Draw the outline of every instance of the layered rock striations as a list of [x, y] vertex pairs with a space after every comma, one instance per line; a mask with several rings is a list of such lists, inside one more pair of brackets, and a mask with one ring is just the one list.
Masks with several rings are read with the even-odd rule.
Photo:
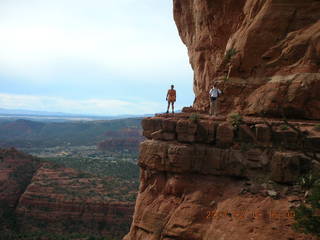
[[20, 198], [16, 211], [17, 218], [21, 226], [21, 232], [36, 231], [44, 231], [65, 234], [79, 233], [91, 235], [97, 235], [120, 238], [128, 229], [133, 211], [133, 204], [125, 200], [121, 201], [121, 187], [114, 186], [114, 179], [111, 177], [102, 178], [86, 173], [80, 172], [70, 168], [65, 168], [55, 164], [46, 163], [40, 168], [33, 177], [32, 181]]
[[209, 103], [208, 92], [214, 82], [224, 91], [224, 95], [220, 99], [222, 113], [227, 113], [235, 111], [250, 115], [266, 114], [272, 116], [280, 116], [284, 110], [287, 116], [314, 119], [320, 119], [320, 97], [318, 93], [320, 89], [320, 2], [316, 0], [291, 0], [196, 0], [174, 0], [174, 18], [178, 28], [181, 39], [187, 47], [191, 65], [194, 71], [194, 91], [196, 96], [193, 107], [199, 111], [207, 111]]
[[[167, 240], [172, 239], [195, 240], [228, 239], [259, 239], [264, 240], [277, 239], [281, 240], [294, 239], [306, 240], [314, 238], [293, 232], [291, 226], [294, 221], [293, 207], [300, 203], [304, 195], [300, 188], [295, 183], [300, 176], [310, 171], [319, 171], [319, 167], [302, 153], [302, 148], [312, 152], [319, 152], [320, 135], [314, 122], [289, 122], [294, 128], [284, 126], [281, 120], [269, 120], [267, 125], [265, 119], [257, 119], [247, 118], [242, 121], [230, 121], [223, 118], [211, 118], [205, 115], [189, 115], [184, 113], [175, 116], [161, 115], [151, 118], [147, 118], [142, 121], [144, 136], [148, 139], [141, 144], [139, 163], [141, 170], [140, 186], [131, 230], [123, 240]], [[299, 129], [309, 134], [302, 138], [295, 129]]]
[[2, 230], [7, 233], [12, 231], [29, 234], [33, 232], [52, 233], [68, 236], [70, 234], [81, 234], [95, 236], [105, 236], [118, 239], [128, 232], [133, 212], [134, 206], [132, 202], [136, 195], [135, 191], [130, 192], [126, 191], [133, 188], [129, 180], [126, 187], [114, 177], [100, 177], [47, 162], [43, 162], [36, 158], [13, 149], [0, 149], [0, 238]]
[[13, 148], [9, 149], [0, 149], [0, 238], [7, 234], [11, 234], [12, 229], [16, 228], [15, 210], [18, 204], [20, 198], [23, 193], [31, 181], [33, 176], [37, 170], [41, 165], [39, 161], [31, 156], [20, 152]]
[[11, 149], [0, 149], [0, 202], [1, 206], [0, 208], [0, 212], [5, 208], [10, 208], [15, 209], [22, 194], [30, 183], [34, 174], [41, 165], [39, 161], [33, 157], [29, 155], [20, 152], [13, 148]]

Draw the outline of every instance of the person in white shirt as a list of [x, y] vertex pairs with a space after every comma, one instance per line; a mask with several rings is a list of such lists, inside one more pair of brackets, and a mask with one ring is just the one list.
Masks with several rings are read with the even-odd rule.
[[218, 111], [217, 100], [222, 93], [221, 90], [217, 88], [213, 85], [214, 86], [210, 89], [209, 93], [210, 99], [210, 109], [209, 114], [212, 115], [216, 116]]

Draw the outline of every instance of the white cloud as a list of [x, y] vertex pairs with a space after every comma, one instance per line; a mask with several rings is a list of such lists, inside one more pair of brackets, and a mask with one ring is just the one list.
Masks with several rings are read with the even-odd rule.
[[129, 76], [145, 74], [146, 72], [153, 73], [185, 71], [187, 63], [187, 52], [180, 40], [169, 9], [164, 9], [168, 4], [160, 4], [150, 0], [124, 0], [110, 1], [94, 0], [88, 1], [62, 0], [48, 1], [32, 0], [27, 4], [20, 0], [4, 3], [3, 16], [0, 15], [0, 72], [38, 81], [54, 81], [50, 76], [56, 72], [65, 70], [66, 66], [78, 64], [80, 68], [86, 65], [92, 65], [109, 73]]
[[[192, 71], [188, 61], [187, 50], [180, 40], [172, 15], [172, 0], [34, 0], [0, 0], [0, 93], [1, 91], [0, 107], [8, 108], [97, 114], [144, 113], [151, 113], [160, 111], [166, 108], [164, 98], [167, 89], [172, 83], [176, 85], [180, 102], [190, 105], [194, 97], [192, 90]], [[47, 97], [56, 95], [61, 97]]]
[[164, 111], [166, 107], [164, 103], [153, 102], [147, 101], [136, 101], [132, 102], [113, 99], [94, 99], [76, 100], [63, 98], [59, 97], [41, 96], [24, 95], [10, 94], [6, 94], [0, 93], [0, 108], [13, 109], [22, 109], [42, 111], [57, 112], [65, 112], [79, 114], [113, 115], [122, 114], [144, 114]]

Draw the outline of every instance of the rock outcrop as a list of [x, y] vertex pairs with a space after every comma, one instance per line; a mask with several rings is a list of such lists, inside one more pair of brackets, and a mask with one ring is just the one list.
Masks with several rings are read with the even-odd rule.
[[106, 178], [97, 177], [90, 174], [80, 172], [73, 169], [61, 167], [50, 163], [46, 163], [40, 168], [33, 177], [32, 181], [20, 198], [16, 211], [17, 218], [21, 226], [21, 232], [27, 232], [31, 230], [44, 231], [65, 234], [79, 233], [91, 235], [98, 235], [119, 238], [127, 231], [130, 223], [133, 211], [133, 203], [116, 200], [115, 194], [112, 177]]
[[[234, 239], [258, 239], [267, 240], [274, 239], [285, 240], [289, 239], [310, 240], [314, 238], [301, 234], [295, 233], [291, 227], [294, 219], [292, 207], [303, 199], [304, 194], [295, 183], [301, 175], [319, 167], [304, 155], [301, 149], [307, 149], [311, 152], [320, 152], [320, 133], [315, 122], [299, 122], [289, 121], [289, 126], [278, 120], [268, 120], [256, 118], [233, 119], [213, 118], [203, 115], [195, 115], [183, 113], [172, 116], [164, 114], [151, 118], [147, 118], [142, 121], [144, 136], [148, 139], [141, 144], [139, 163], [141, 170], [140, 186], [133, 221], [130, 232], [123, 240], [158, 240], [181, 239], [189, 240]], [[306, 133], [305, 137], [299, 136], [299, 131]]]
[[105, 236], [118, 239], [128, 232], [133, 212], [134, 206], [133, 202], [125, 199], [127, 197], [134, 199], [136, 192], [127, 193], [125, 186], [119, 186], [118, 181], [112, 177], [98, 177], [91, 174], [82, 172], [47, 162], [43, 162], [36, 158], [13, 149], [6, 150], [0, 149], [0, 231], [18, 231], [24, 233], [41, 232], [53, 233], [67, 236], [74, 233], [95, 236]]
[[[0, 149], [0, 203], [3, 207], [15, 209], [22, 194], [30, 183], [34, 174], [40, 166], [40, 162], [35, 158], [29, 155], [20, 152], [13, 148], [11, 149]], [[0, 213], [2, 209], [0, 206]]]
[[17, 206], [20, 198], [23, 193], [27, 187], [30, 183], [34, 174], [41, 165], [39, 161], [33, 157], [29, 155], [20, 152], [13, 148], [9, 149], [0, 149], [0, 239], [2, 236], [4, 240], [7, 233], [9, 236], [12, 232], [12, 229], [16, 228], [15, 213], [14, 213]]
[[214, 82], [223, 90], [224, 94], [220, 99], [222, 113], [226, 114], [232, 111], [236, 111], [249, 115], [265, 114], [271, 116], [280, 116], [284, 110], [286, 116], [313, 119], [320, 119], [320, 53], [320, 2], [316, 0], [294, 0], [290, 1], [284, 0], [174, 0], [174, 17], [182, 40], [188, 49], [191, 65], [194, 71], [194, 91], [196, 96], [193, 107], [198, 111], [207, 111], [209, 103], [208, 92]]

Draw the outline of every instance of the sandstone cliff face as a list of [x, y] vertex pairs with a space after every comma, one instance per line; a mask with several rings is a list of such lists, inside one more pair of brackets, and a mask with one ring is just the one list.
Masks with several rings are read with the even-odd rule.
[[36, 159], [29, 155], [20, 152], [13, 148], [11, 149], [0, 149], [0, 238], [8, 233], [10, 234], [12, 229], [16, 227], [14, 213], [21, 195], [25, 190], [30, 182], [34, 174], [40, 166], [40, 163]]
[[279, 116], [283, 109], [288, 116], [303, 118], [320, 119], [320, 97], [318, 93], [320, 89], [320, 2], [316, 0], [291, 0], [185, 0], [173, 0], [174, 6], [174, 17], [182, 40], [188, 49], [191, 64], [194, 71], [194, 90], [196, 97], [194, 104], [195, 110], [207, 111], [209, 102], [208, 91], [214, 82], [224, 91], [224, 96], [220, 98], [222, 113], [234, 111], [252, 115], [264, 113], [275, 116]]
[[90, 174], [80, 172], [73, 169], [60, 167], [60, 166], [47, 163], [40, 168], [33, 177], [32, 181], [20, 198], [16, 211], [17, 217], [20, 224], [22, 232], [39, 231], [45, 231], [63, 234], [76, 233], [99, 235], [111, 237], [121, 237], [128, 229], [133, 210], [133, 204], [129, 202], [119, 201], [113, 195], [115, 192], [112, 186], [113, 179], [96, 177]]
[[66, 235], [76, 233], [91, 235], [96, 235], [107, 236], [111, 238], [119, 238], [128, 232], [134, 208], [133, 203], [123, 200], [130, 195], [135, 196], [136, 192], [127, 193], [123, 186], [119, 186], [117, 181], [112, 177], [98, 177], [91, 174], [80, 172], [71, 168], [67, 168], [54, 164], [41, 161], [29, 155], [20, 152], [14, 149], [0, 149], [0, 238], [2, 231], [9, 232], [12, 230], [27, 233], [36, 232], [38, 231]]
[[268, 240], [273, 239], [286, 240], [291, 239], [310, 240], [315, 238], [293, 232], [291, 226], [294, 220], [292, 208], [302, 200], [304, 194], [298, 185], [293, 184], [298, 180], [299, 176], [311, 170], [319, 171], [319, 166], [312, 163], [299, 149], [303, 148], [319, 152], [320, 138], [320, 132], [315, 131], [315, 123], [309, 122], [290, 122], [295, 126], [309, 133], [306, 138], [300, 139], [294, 130], [283, 128], [281, 120], [269, 120], [271, 127], [266, 125], [263, 119], [246, 118], [244, 122], [234, 126], [223, 118], [212, 118], [205, 115], [198, 115], [198, 119], [192, 120], [189, 115], [184, 113], [173, 116], [163, 114], [153, 118], [147, 118], [142, 121], [144, 136], [148, 139], [141, 144], [139, 163], [141, 170], [140, 187], [130, 232], [123, 240], [167, 240], [171, 239], [192, 240], [212, 240], [251, 239]]
[[[10, 149], [6, 150], [4, 149], [0, 149], [0, 204], [6, 207], [14, 209], [17, 205], [19, 199], [21, 195], [25, 190], [30, 182], [34, 174], [40, 165], [38, 161], [30, 155], [24, 154], [14, 149]], [[0, 213], [2, 209], [0, 206]]]

